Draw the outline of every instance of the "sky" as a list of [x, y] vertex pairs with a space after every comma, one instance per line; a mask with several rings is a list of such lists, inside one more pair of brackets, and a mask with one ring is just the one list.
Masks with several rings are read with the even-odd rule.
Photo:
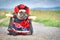
[[41, 8], [49, 8], [56, 7], [60, 7], [60, 0], [0, 0], [0, 8], [13, 8], [17, 5], [21, 4], [25, 4], [27, 6], [31, 8], [36, 8], [40, 7]]

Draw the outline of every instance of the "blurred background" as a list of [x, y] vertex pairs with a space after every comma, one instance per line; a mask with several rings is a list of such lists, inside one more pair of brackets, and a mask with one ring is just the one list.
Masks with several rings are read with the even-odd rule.
[[30, 8], [31, 15], [30, 13], [30, 15], [38, 17], [35, 19], [37, 20], [32, 20], [35, 22], [44, 24], [46, 26], [59, 27], [60, 27], [60, 0], [0, 0], [0, 26], [8, 26], [9, 22], [9, 18], [4, 15], [11, 13], [11, 15], [14, 11], [13, 10], [15, 6], [20, 4], [24, 4]]

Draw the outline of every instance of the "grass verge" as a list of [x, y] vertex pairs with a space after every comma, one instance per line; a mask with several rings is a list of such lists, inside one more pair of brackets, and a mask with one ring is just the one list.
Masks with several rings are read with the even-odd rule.
[[[31, 10], [31, 15], [38, 17], [35, 19], [37, 20], [32, 20], [39, 23], [42, 23], [47, 26], [56, 27], [60, 27], [60, 10]], [[5, 15], [9, 13], [13, 13], [13, 11], [3, 10], [1, 11], [0, 12], [0, 26], [8, 26], [9, 22], [9, 17], [8, 19]], [[1, 22], [1, 21], [3, 18], [4, 20]]]

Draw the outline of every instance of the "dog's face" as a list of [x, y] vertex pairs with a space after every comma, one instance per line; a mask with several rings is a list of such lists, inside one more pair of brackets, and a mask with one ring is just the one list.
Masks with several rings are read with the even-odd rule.
[[17, 17], [18, 19], [23, 20], [27, 19], [28, 15], [26, 12], [18, 12]]

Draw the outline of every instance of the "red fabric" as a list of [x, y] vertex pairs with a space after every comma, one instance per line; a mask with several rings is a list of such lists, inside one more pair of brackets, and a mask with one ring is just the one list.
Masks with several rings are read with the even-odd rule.
[[14, 22], [13, 25], [14, 23], [16, 27], [19, 28], [22, 26], [18, 23]]
[[29, 28], [30, 24], [29, 22], [24, 20], [25, 21], [23, 21], [19, 23], [14, 22], [14, 24], [15, 24], [17, 28], [21, 27], [21, 26], [25, 28]]
[[[14, 12], [17, 12], [18, 14], [19, 10], [17, 5], [14, 9]], [[28, 12], [28, 15], [30, 10], [27, 6], [26, 11], [27, 14]], [[24, 9], [25, 6], [24, 5], [20, 5], [20, 8]]]
[[26, 6], [24, 4], [20, 4], [20, 8], [24, 9], [23, 8]]
[[17, 13], [19, 12], [18, 6], [17, 5], [14, 9], [14, 12]]
[[24, 20], [24, 22], [23, 20], [20, 24], [24, 27], [27, 28], [31, 25], [30, 24], [29, 22]]
[[30, 14], [28, 13], [30, 13], [30, 9], [28, 8], [26, 8], [26, 13]]

